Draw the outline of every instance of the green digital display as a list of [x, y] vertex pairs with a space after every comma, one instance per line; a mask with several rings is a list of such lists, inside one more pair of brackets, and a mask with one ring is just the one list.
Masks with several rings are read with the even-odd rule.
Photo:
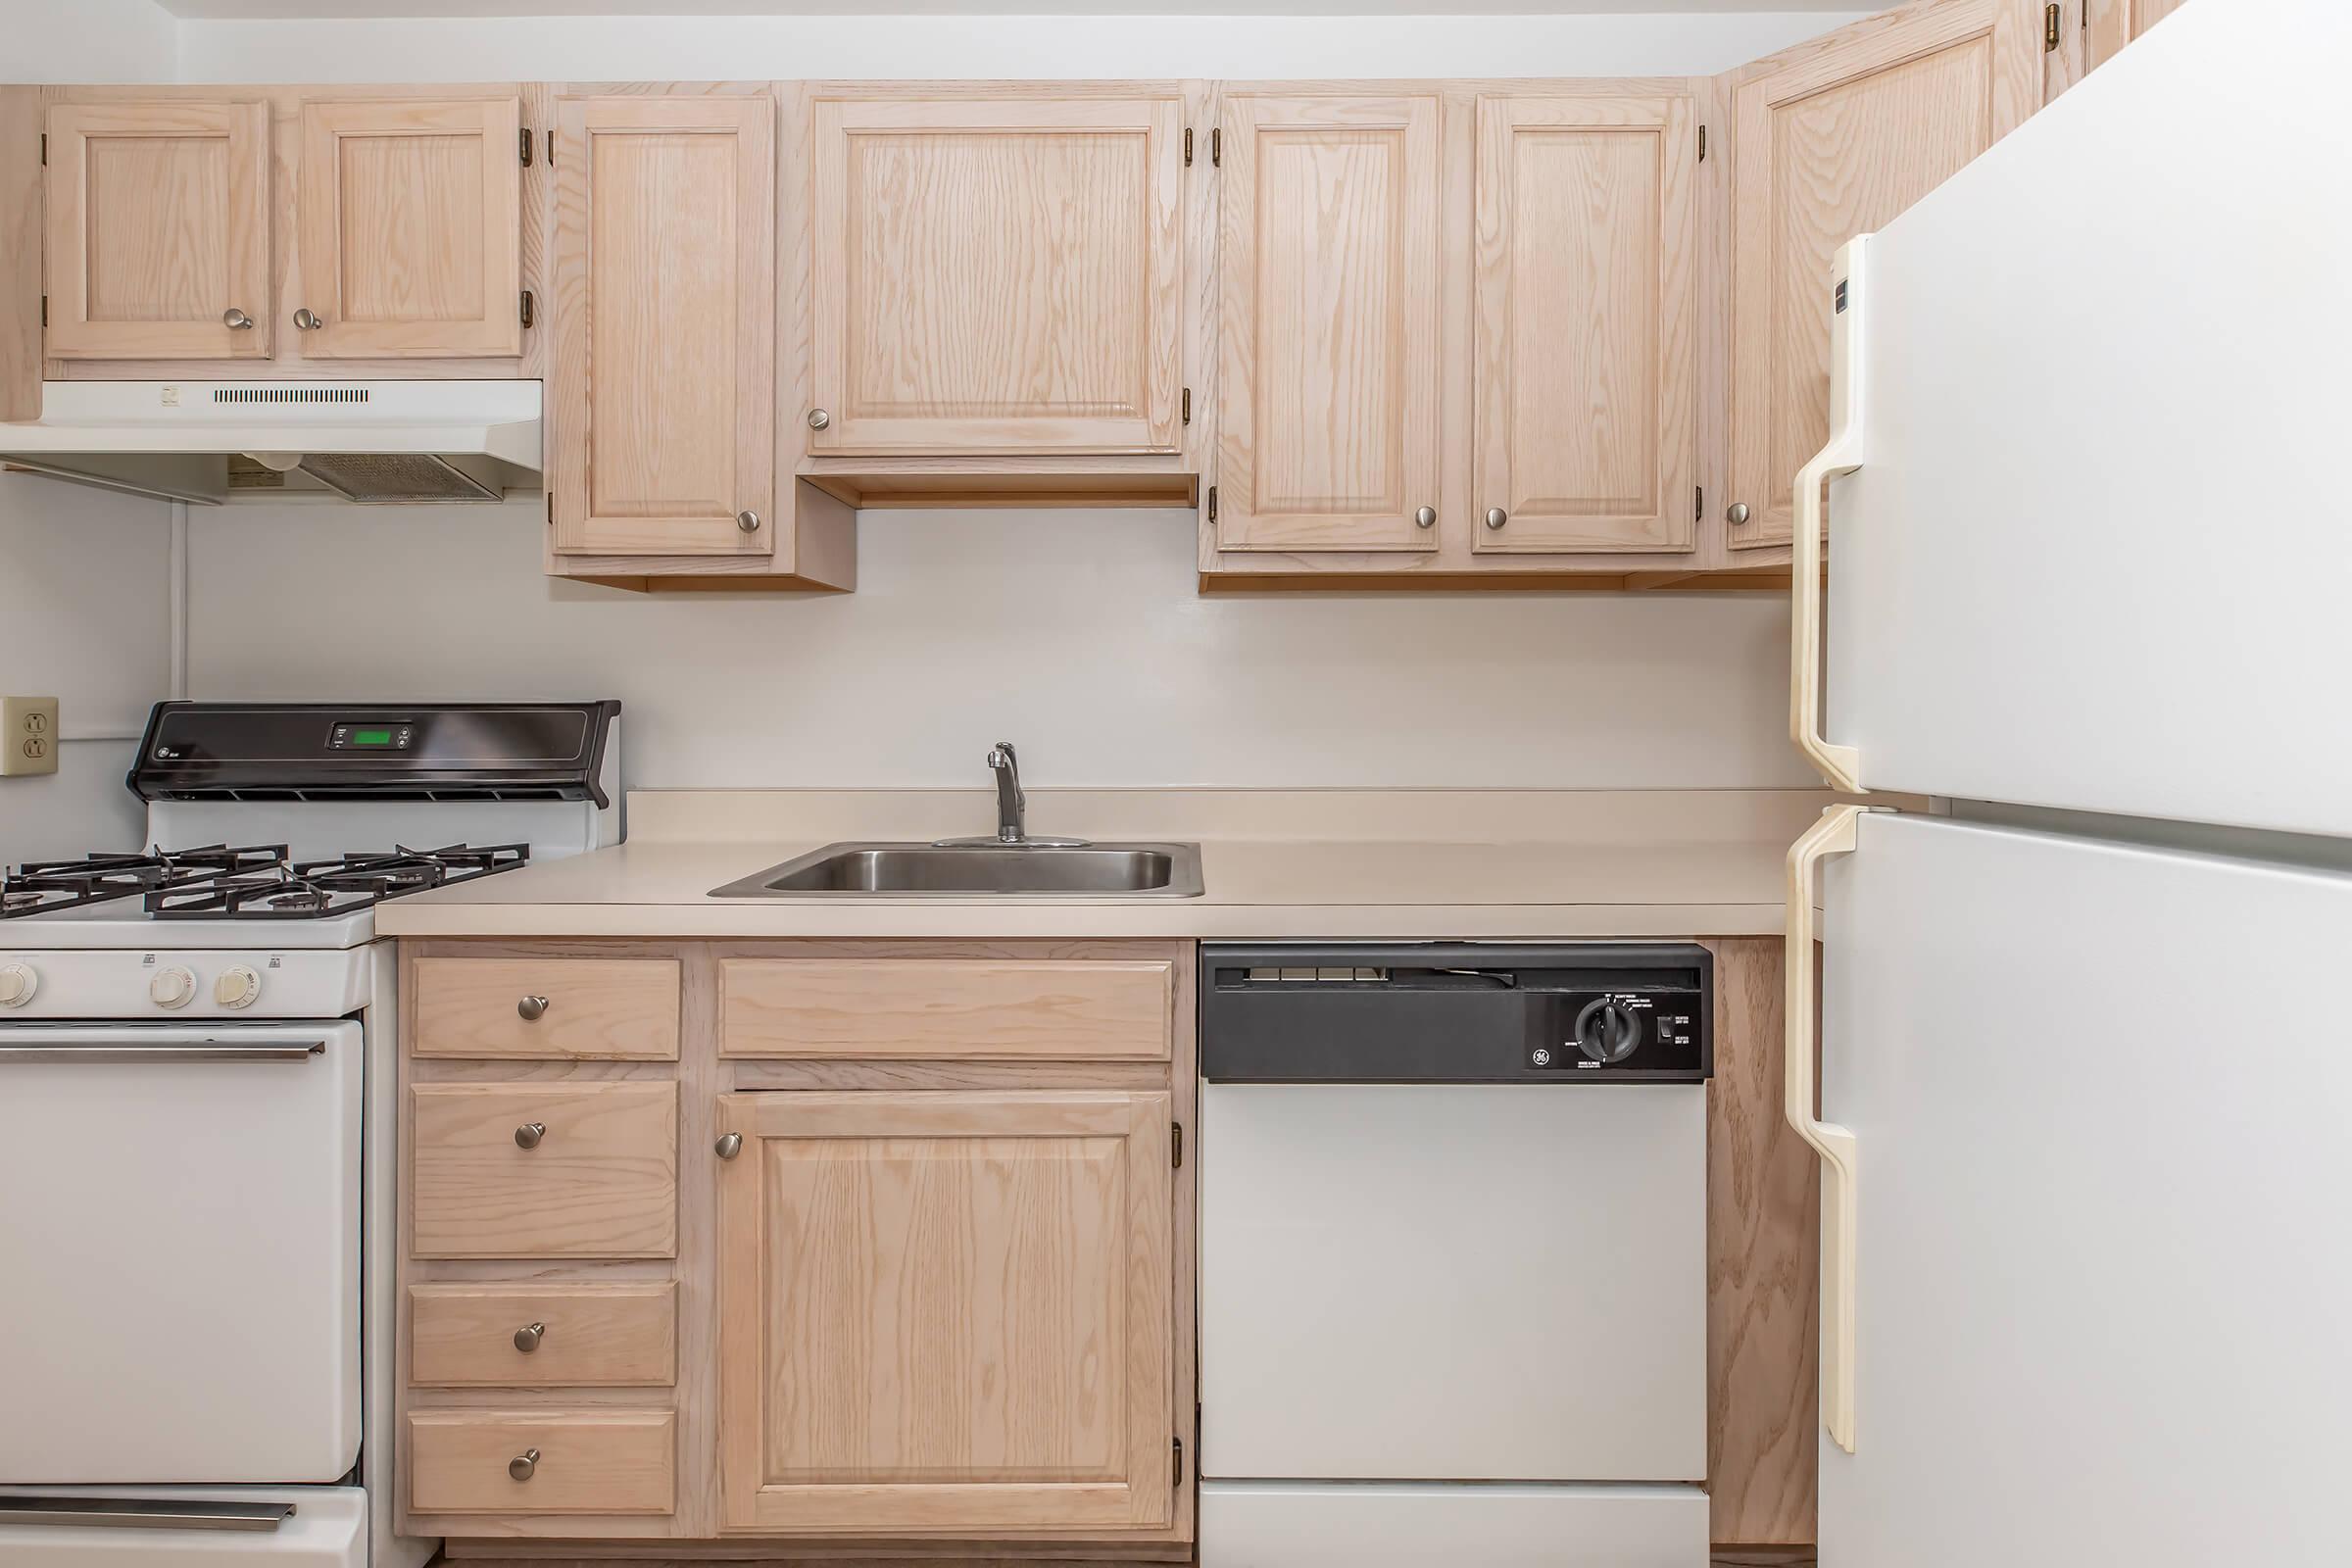
[[361, 747], [390, 747], [393, 743], [393, 732], [389, 729], [354, 729], [350, 735], [350, 744]]

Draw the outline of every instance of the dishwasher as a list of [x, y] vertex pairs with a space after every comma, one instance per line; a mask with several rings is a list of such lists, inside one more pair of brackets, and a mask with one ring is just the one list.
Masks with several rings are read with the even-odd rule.
[[1706, 1469], [1705, 1083], [1712, 1066], [1712, 955], [1696, 944], [1204, 944], [1200, 968], [1200, 1568], [1401, 1568], [1447, 1560], [1491, 1568], [1701, 1568], [1708, 1558]]

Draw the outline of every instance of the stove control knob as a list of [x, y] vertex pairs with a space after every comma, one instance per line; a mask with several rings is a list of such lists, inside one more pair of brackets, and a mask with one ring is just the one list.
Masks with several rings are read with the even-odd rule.
[[1588, 1058], [1603, 1064], [1615, 1064], [1632, 1055], [1641, 1043], [1641, 1026], [1638, 1016], [1627, 1006], [1605, 999], [1592, 1002], [1579, 1013], [1575, 1026], [1575, 1041]]
[[213, 990], [215, 1002], [225, 1008], [242, 1008], [248, 1006], [259, 997], [262, 987], [261, 977], [252, 967], [237, 964], [225, 970], [216, 978]]
[[28, 965], [17, 963], [0, 966], [0, 1006], [21, 1006], [28, 1003], [38, 990], [39, 980], [37, 972]]
[[177, 1008], [183, 1006], [191, 1000], [195, 990], [195, 977], [189, 969], [178, 965], [160, 969], [152, 978], [149, 987], [150, 999], [161, 1007]]

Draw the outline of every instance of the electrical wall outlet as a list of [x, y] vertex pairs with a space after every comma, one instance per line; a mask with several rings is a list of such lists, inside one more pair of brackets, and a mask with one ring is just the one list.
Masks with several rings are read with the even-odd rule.
[[0, 776], [53, 774], [58, 770], [59, 702], [55, 697], [0, 697]]

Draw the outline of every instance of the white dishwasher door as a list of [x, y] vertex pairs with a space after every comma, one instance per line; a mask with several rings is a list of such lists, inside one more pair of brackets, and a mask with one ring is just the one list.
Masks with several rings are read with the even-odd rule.
[[1200, 1113], [1201, 1473], [1206, 1478], [1695, 1482], [1705, 1477], [1705, 1092], [1702, 1084], [1389, 1085], [1206, 1084]]
[[313, 1024], [30, 1025], [0, 1028], [0, 1484], [332, 1483], [352, 1469], [360, 1442], [362, 1027], [352, 1020]]

